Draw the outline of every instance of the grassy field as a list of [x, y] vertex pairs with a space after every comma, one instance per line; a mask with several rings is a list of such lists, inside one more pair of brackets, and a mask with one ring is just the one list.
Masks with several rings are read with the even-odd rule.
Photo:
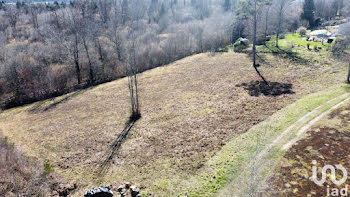
[[[238, 151], [231, 147], [249, 148], [248, 144], [254, 144], [254, 138], [247, 138], [247, 131], [279, 110], [305, 96], [344, 83], [347, 69], [347, 65], [331, 57], [324, 51], [318, 52], [308, 51], [303, 53], [297, 52], [296, 57], [308, 60], [302, 64], [288, 57], [264, 53], [260, 55], [261, 70], [264, 75], [273, 85], [268, 88], [262, 84], [253, 69], [249, 55], [230, 52], [217, 54], [213, 57], [206, 54], [195, 55], [178, 61], [166, 66], [147, 71], [139, 75], [142, 118], [132, 127], [125, 141], [118, 150], [113, 150], [113, 144], [126, 125], [130, 114], [127, 79], [122, 79], [85, 90], [78, 91], [64, 96], [0, 112], [0, 128], [5, 136], [19, 148], [28, 154], [54, 166], [54, 171], [65, 179], [77, 181], [79, 189], [73, 196], [81, 196], [84, 190], [107, 183], [116, 185], [127, 181], [138, 184], [145, 193], [149, 192], [158, 196], [178, 195], [185, 194], [192, 196], [210, 196], [229, 182], [232, 170], [225, 165], [212, 165], [214, 161], [236, 167], [236, 163], [244, 160], [243, 156], [231, 157], [229, 153], [221, 158], [230, 157], [234, 161], [221, 159], [219, 151]], [[311, 97], [304, 101], [306, 106], [314, 107], [328, 99], [343, 92], [343, 88], [333, 88], [329, 96]], [[301, 114], [299, 113], [284, 120], [290, 123]], [[301, 112], [309, 111], [310, 107], [300, 107]], [[101, 174], [105, 160], [108, 163]], [[211, 173], [215, 174], [215, 182]], [[300, 51], [305, 50], [300, 46]], [[285, 124], [278, 127], [284, 128]], [[198, 177], [202, 180], [198, 183]]]

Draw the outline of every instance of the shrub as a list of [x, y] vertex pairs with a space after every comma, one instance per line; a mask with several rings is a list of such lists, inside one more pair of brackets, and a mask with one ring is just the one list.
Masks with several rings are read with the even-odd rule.
[[249, 40], [244, 38], [241, 38], [237, 39], [233, 46], [234, 46], [234, 50], [235, 52], [239, 52], [249, 47]]
[[[59, 183], [52, 177], [46, 176], [43, 168], [38, 161], [33, 158], [29, 158], [19, 151], [16, 148], [13, 143], [9, 142], [9, 140], [0, 133], [0, 196], [39, 196], [37, 197], [45, 196], [49, 196], [53, 191], [52, 185], [56, 185]], [[50, 171], [53, 169], [51, 164], [44, 167], [46, 172], [46, 167]]]
[[344, 53], [347, 47], [348, 42], [347, 41], [345, 37], [343, 36], [338, 36], [332, 44], [331, 49], [332, 53], [335, 55], [340, 55]]
[[306, 36], [307, 32], [307, 29], [304, 27], [299, 27], [297, 31], [297, 33], [301, 36]]

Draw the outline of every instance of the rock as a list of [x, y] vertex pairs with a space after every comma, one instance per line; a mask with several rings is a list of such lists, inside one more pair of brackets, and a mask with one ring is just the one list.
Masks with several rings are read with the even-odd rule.
[[117, 189], [117, 191], [121, 193], [125, 188], [124, 185], [120, 185]]
[[50, 195], [52, 197], [59, 197], [59, 193], [57, 191], [53, 191]]
[[249, 46], [249, 40], [245, 38], [241, 38], [238, 40], [242, 43], [241, 44], [247, 45], [245, 46]]
[[[145, 186], [141, 184], [136, 186], [136, 183], [135, 185], [130, 183], [131, 182], [125, 182], [127, 183], [118, 186], [118, 188], [115, 187], [119, 184], [116, 184], [115, 182], [113, 189], [112, 187], [113, 191], [116, 191], [116, 197], [142, 197], [141, 193], [140, 195], [141, 190], [146, 188]], [[146, 196], [154, 197], [150, 194]]]
[[135, 186], [131, 186], [130, 188], [131, 192], [131, 197], [137, 197], [139, 195], [140, 191], [140, 189]]
[[16, 197], [16, 195], [12, 192], [11, 191], [4, 194], [7, 194], [4, 196], [9, 197]]
[[128, 189], [129, 189], [131, 185], [130, 182], [126, 182], [128, 183], [125, 183], [125, 188]]
[[77, 188], [77, 187], [76, 183], [72, 182], [71, 182], [65, 186], [68, 190], [73, 190]]
[[92, 189], [85, 192], [84, 197], [113, 197], [113, 192], [111, 191], [109, 186], [100, 186], [102, 187]]
[[249, 47], [249, 40], [244, 38], [241, 38], [237, 39], [233, 46], [234, 46], [234, 50], [235, 52], [239, 52]]

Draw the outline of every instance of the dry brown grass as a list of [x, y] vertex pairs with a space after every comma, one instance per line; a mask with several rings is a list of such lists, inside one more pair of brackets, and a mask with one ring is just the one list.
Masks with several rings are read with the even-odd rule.
[[0, 129], [0, 196], [49, 196], [52, 192], [51, 186], [55, 182], [54, 178], [48, 176], [49, 172], [45, 172], [43, 166], [33, 158], [29, 158], [24, 155], [13, 146], [13, 144], [9, 143], [6, 138], [3, 138]]
[[129, 116], [129, 104], [127, 79], [122, 79], [61, 97], [5, 111], [0, 114], [0, 128], [9, 139], [30, 155], [54, 164], [56, 172], [68, 180], [76, 180], [81, 190], [75, 195], [81, 195], [85, 189], [104, 183], [129, 181], [142, 184], [151, 192], [164, 197], [170, 192], [179, 191], [178, 184], [196, 173], [207, 160], [228, 141], [238, 135], [245, 132], [254, 125], [264, 120], [278, 110], [306, 94], [315, 92], [343, 81], [346, 71], [346, 66], [336, 65], [309, 65], [303, 66], [291, 65], [289, 61], [268, 55], [265, 58], [268, 64], [260, 69], [269, 81], [292, 84], [293, 94], [286, 94], [278, 96], [250, 96], [241, 85], [259, 80], [251, 66], [250, 59], [244, 54], [229, 53], [216, 54], [212, 57], [205, 54], [195, 55], [178, 61], [167, 66], [161, 67], [142, 73], [139, 77], [142, 117], [133, 128], [112, 161], [106, 173], [98, 175], [99, 167], [110, 151], [110, 146], [122, 131]]

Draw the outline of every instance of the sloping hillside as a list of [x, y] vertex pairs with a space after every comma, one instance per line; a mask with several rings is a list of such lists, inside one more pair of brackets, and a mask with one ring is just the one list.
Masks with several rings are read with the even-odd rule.
[[129, 96], [126, 78], [49, 100], [5, 111], [0, 114], [0, 130], [18, 147], [27, 153], [53, 165], [55, 171], [67, 180], [75, 180], [80, 190], [75, 195], [81, 195], [85, 189], [105, 183], [121, 183], [127, 181], [143, 185], [144, 190], [160, 196], [166, 196], [171, 192], [175, 193], [182, 189], [179, 185], [196, 173], [226, 142], [245, 132], [254, 125], [264, 120], [278, 110], [286, 106], [302, 96], [343, 82], [346, 75], [346, 66], [333, 62], [321, 62], [299, 65], [288, 60], [270, 55], [264, 56], [264, 63], [261, 69], [266, 78], [272, 82], [269, 88], [259, 82], [248, 55], [229, 52], [214, 55], [202, 54], [192, 56], [163, 67], [157, 68], [140, 74], [139, 78], [142, 118], [133, 126], [119, 149], [115, 150], [115, 141], [124, 129], [129, 116]]

